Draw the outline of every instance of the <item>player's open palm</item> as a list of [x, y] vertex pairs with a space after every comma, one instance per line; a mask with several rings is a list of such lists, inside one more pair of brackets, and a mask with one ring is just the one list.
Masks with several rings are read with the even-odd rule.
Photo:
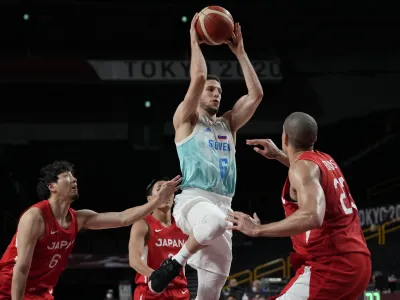
[[246, 144], [251, 146], [255, 146], [252, 148], [258, 153], [269, 159], [274, 159], [279, 155], [280, 151], [279, 149], [271, 139], [254, 139], [252, 140], [246, 140]]
[[251, 236], [255, 236], [256, 234], [256, 229], [258, 225], [259, 227], [259, 220], [257, 216], [255, 214], [255, 217], [258, 221], [252, 218], [248, 215], [241, 212], [236, 211], [228, 213], [228, 218], [227, 216], [226, 220], [233, 223], [233, 225], [228, 227], [227, 229], [229, 229], [239, 231], [246, 235]]
[[191, 41], [192, 43], [196, 43], [201, 44], [202, 42], [199, 38], [196, 28], [196, 24], [198, 20], [199, 16], [199, 13], [196, 13], [193, 18], [191, 23], [190, 32]]
[[241, 27], [239, 23], [236, 23], [235, 26], [231, 42], [229, 39], [227, 42], [226, 42], [234, 54], [237, 55], [244, 52], [244, 47], [242, 34], [241, 29]]
[[158, 201], [162, 204], [169, 201], [172, 194], [176, 192], [180, 187], [180, 184], [183, 178], [179, 175], [177, 176], [171, 180], [167, 181], [161, 185], [158, 195]]

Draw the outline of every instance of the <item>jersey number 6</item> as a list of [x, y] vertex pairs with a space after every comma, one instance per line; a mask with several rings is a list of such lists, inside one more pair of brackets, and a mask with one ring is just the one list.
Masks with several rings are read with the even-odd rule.
[[228, 171], [228, 159], [226, 158], [221, 158], [219, 159], [219, 163], [220, 173], [221, 179], [225, 179], [226, 175], [227, 177]]

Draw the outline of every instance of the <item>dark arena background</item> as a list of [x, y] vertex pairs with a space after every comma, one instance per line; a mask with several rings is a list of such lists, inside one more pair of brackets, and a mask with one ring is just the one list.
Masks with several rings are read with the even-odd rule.
[[[264, 90], [264, 98], [252, 120], [238, 132], [237, 147], [238, 185], [232, 208], [248, 213], [257, 212], [263, 223], [284, 219], [280, 195], [288, 170], [278, 162], [265, 159], [246, 146], [245, 139], [270, 137], [280, 148], [282, 124], [286, 116], [295, 111], [303, 111], [315, 117], [320, 127], [316, 149], [330, 153], [342, 168], [356, 203], [373, 262], [370, 287], [360, 299], [400, 299], [398, 294], [400, 223], [399, 131], [400, 83], [399, 21], [396, 4], [382, 1], [216, 1], [212, 3], [199, 1], [140, 1], [124, 2], [114, 1], [44, 0], [28, 1], [6, 0], [0, 3], [1, 58], [0, 63], [1, 107], [0, 111], [1, 233], [0, 254], [5, 250], [15, 232], [19, 216], [27, 207], [39, 201], [34, 190], [40, 167], [54, 160], [65, 159], [76, 165], [81, 198], [72, 205], [76, 209], [89, 208], [99, 212], [118, 211], [145, 203], [145, 186], [157, 175], [172, 176], [181, 173], [173, 138], [172, 115], [186, 92], [189, 82], [188, 70], [190, 55], [189, 30], [192, 15], [208, 5], [220, 5], [228, 9], [242, 27], [245, 49], [257, 71]], [[67, 268], [54, 291], [55, 299], [132, 299], [135, 271], [129, 267], [128, 254], [129, 227], [122, 229], [80, 232]], [[230, 277], [220, 299], [234, 294], [237, 300], [248, 299], [252, 286], [262, 285], [257, 300], [277, 293], [293, 274], [287, 259], [292, 247], [289, 238], [250, 238], [234, 233], [234, 258]], [[227, 46], [202, 46], [209, 71], [221, 77], [223, 92], [220, 112], [228, 111], [240, 96], [246, 93], [246, 86], [237, 60]], [[195, 298], [196, 272], [187, 268], [191, 296]]]

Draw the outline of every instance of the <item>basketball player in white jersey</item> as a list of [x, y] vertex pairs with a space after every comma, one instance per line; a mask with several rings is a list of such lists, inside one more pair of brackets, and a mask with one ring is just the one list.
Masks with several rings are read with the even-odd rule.
[[235, 140], [237, 130], [247, 123], [262, 100], [263, 91], [256, 73], [244, 49], [240, 25], [235, 23], [235, 31], [231, 41], [227, 43], [241, 65], [248, 90], [248, 94], [243, 96], [237, 101], [232, 110], [225, 113], [220, 117], [216, 117], [220, 105], [222, 89], [219, 78], [215, 76], [207, 76], [207, 70], [206, 63], [200, 48], [195, 26], [198, 17], [196, 13], [192, 21], [190, 32], [191, 40], [191, 49], [190, 86], [184, 99], [179, 105], [173, 118], [176, 145], [183, 177], [182, 193], [175, 197], [175, 206], [173, 212], [176, 223], [184, 233], [189, 235], [188, 241], [184, 245], [178, 254], [164, 261], [160, 268], [154, 271], [149, 279], [149, 287], [155, 293], [160, 293], [167, 288], [169, 282], [177, 276], [182, 268], [187, 262], [198, 271], [198, 291], [196, 299], [219, 300], [221, 290], [229, 274], [232, 258], [232, 244], [231, 240], [232, 232], [225, 229], [229, 226], [225, 219], [228, 211], [231, 211], [231, 202], [235, 191], [236, 181]]

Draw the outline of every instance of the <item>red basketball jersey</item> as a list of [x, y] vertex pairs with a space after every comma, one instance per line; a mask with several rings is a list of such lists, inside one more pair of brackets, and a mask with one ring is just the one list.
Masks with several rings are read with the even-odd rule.
[[[311, 161], [318, 165], [321, 173], [321, 177], [320, 181], [325, 194], [326, 206], [326, 210], [324, 220], [321, 227], [291, 237], [295, 251], [302, 255], [310, 257], [312, 259], [319, 256], [329, 256], [338, 255], [346, 253], [361, 253], [370, 256], [370, 252], [366, 244], [360, 223], [356, 205], [352, 197], [348, 186], [341, 171], [335, 161], [328, 155], [324, 153], [316, 151], [307, 151], [300, 155], [299, 160], [306, 160]], [[282, 192], [282, 201], [286, 216], [287, 218], [299, 208], [296, 202], [289, 198], [290, 183], [287, 179]]]
[[[149, 227], [149, 238], [143, 254], [142, 253], [142, 258], [151, 269], [158, 269], [164, 260], [178, 253], [181, 248], [187, 240], [187, 236], [177, 227], [173, 218], [172, 221], [172, 225], [168, 227], [163, 226], [158, 220], [151, 215], [144, 218]], [[169, 284], [169, 288], [181, 288], [187, 286], [187, 280], [184, 273], [184, 267], [178, 276]], [[147, 284], [149, 278], [138, 273], [137, 272], [135, 280], [136, 284]]]
[[[66, 267], [69, 255], [72, 251], [78, 230], [76, 212], [70, 208], [69, 213], [72, 218], [71, 226], [67, 229], [62, 228], [55, 219], [48, 201], [44, 200], [32, 206], [40, 209], [45, 221], [45, 234], [36, 244], [28, 277], [26, 287], [27, 293], [34, 293], [37, 291], [49, 290], [50, 294], [57, 282], [59, 277]], [[18, 256], [18, 242], [15, 234], [12, 240], [0, 261], [0, 279], [2, 292], [11, 293], [11, 285], [13, 269]]]

